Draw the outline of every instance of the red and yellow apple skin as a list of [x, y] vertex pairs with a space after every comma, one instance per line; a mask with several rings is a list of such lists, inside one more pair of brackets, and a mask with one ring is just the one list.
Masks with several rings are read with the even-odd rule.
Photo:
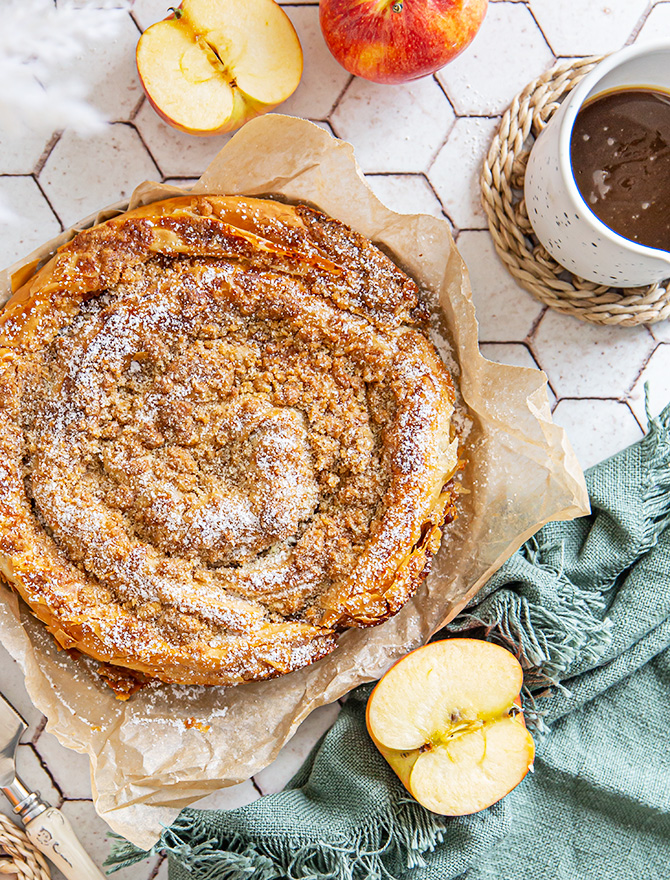
[[339, 63], [352, 74], [375, 82], [389, 84], [405, 82], [432, 74], [452, 60], [468, 46], [478, 31], [487, 10], [488, 0], [320, 0], [321, 28], [330, 51]]
[[406, 655], [380, 680], [367, 702], [366, 723], [372, 740], [407, 789], [421, 805], [438, 814], [453, 816], [473, 813], [491, 806], [519, 784], [533, 764], [534, 744], [521, 715], [519, 693], [524, 678], [521, 666], [512, 654], [499, 646], [484, 641], [462, 638], [433, 642]]
[[300, 82], [303, 62], [302, 50], [295, 29], [283, 10], [272, 0], [185, 0], [165, 19], [148, 28], [138, 42], [136, 58], [139, 77], [150, 104], [164, 121], [183, 132], [200, 136], [216, 135], [235, 130], [251, 119], [273, 109], [290, 96]]

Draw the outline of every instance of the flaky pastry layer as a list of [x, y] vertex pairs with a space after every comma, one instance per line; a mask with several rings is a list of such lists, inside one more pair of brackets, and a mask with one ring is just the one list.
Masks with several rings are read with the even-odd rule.
[[80, 233], [14, 295], [0, 318], [0, 571], [62, 646], [166, 682], [230, 685], [272, 677], [304, 666], [332, 651], [343, 628], [377, 625], [398, 611], [418, 587], [439, 544], [444, 520], [453, 518], [455, 496], [449, 482], [457, 466], [457, 444], [451, 427], [454, 393], [448, 372], [423, 330], [416, 285], [378, 248], [340, 223], [308, 207], [242, 197], [193, 196], [153, 203]]

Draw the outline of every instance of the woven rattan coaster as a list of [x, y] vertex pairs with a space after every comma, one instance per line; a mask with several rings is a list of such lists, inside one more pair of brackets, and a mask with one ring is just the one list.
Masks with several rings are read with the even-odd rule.
[[22, 830], [4, 815], [0, 814], [0, 878], [4, 875], [16, 876], [20, 880], [50, 880], [50, 871], [43, 855], [35, 848]]
[[559, 106], [561, 101], [600, 60], [602, 55], [558, 64], [530, 83], [514, 100], [504, 115], [483, 167], [481, 179], [482, 200], [496, 249], [508, 270], [522, 286], [547, 306], [585, 321], [602, 324], [628, 326], [661, 321], [670, 317], [670, 281], [641, 288], [611, 288], [581, 279], [558, 264], [537, 240], [528, 219], [523, 193], [526, 164], [532, 143]]

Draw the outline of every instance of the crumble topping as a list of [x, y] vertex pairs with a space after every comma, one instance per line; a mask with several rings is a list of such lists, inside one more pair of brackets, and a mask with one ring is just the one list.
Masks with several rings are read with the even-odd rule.
[[[174, 210], [140, 210], [80, 234], [63, 252], [26, 310], [20, 297], [4, 316], [0, 365], [5, 388], [1, 405], [16, 430], [5, 433], [0, 461], [0, 545], [0, 551], [14, 563], [11, 580], [61, 641], [86, 652], [85, 640], [95, 641], [94, 656], [169, 680], [204, 680], [171, 669], [204, 665], [222, 683], [272, 675], [309, 662], [333, 648], [337, 629], [379, 622], [395, 612], [415, 590], [437, 545], [444, 517], [453, 515], [454, 497], [445, 487], [456, 466], [456, 445], [450, 426], [454, 397], [449, 375], [420, 325], [423, 315], [415, 286], [379, 249], [337, 222], [309, 209], [249, 199], [187, 199], [166, 201]], [[23, 514], [18, 532], [6, 507], [19, 499]], [[255, 643], [261, 646], [249, 671], [249, 657]], [[151, 659], [167, 652], [167, 665]], [[13, 550], [8, 535], [13, 527], [17, 536]]]

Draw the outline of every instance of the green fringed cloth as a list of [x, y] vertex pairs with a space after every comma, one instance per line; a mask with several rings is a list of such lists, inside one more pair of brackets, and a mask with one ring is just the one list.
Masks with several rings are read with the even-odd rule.
[[[449, 880], [453, 878], [504, 880], [525, 876], [537, 880], [643, 880], [667, 880], [670, 874], [670, 531], [670, 406], [651, 424], [645, 439], [586, 473], [593, 514], [569, 523], [549, 523], [498, 572], [442, 637], [465, 633], [497, 641], [516, 652], [525, 667], [526, 714], [537, 735], [535, 771], [501, 802], [477, 815], [445, 818], [421, 808], [407, 793], [366, 735], [364, 712], [370, 685], [353, 692], [333, 727], [286, 790], [231, 812], [184, 810], [154, 848], [169, 853], [169, 880]], [[118, 840], [107, 864], [113, 870], [147, 857], [129, 844]]]

